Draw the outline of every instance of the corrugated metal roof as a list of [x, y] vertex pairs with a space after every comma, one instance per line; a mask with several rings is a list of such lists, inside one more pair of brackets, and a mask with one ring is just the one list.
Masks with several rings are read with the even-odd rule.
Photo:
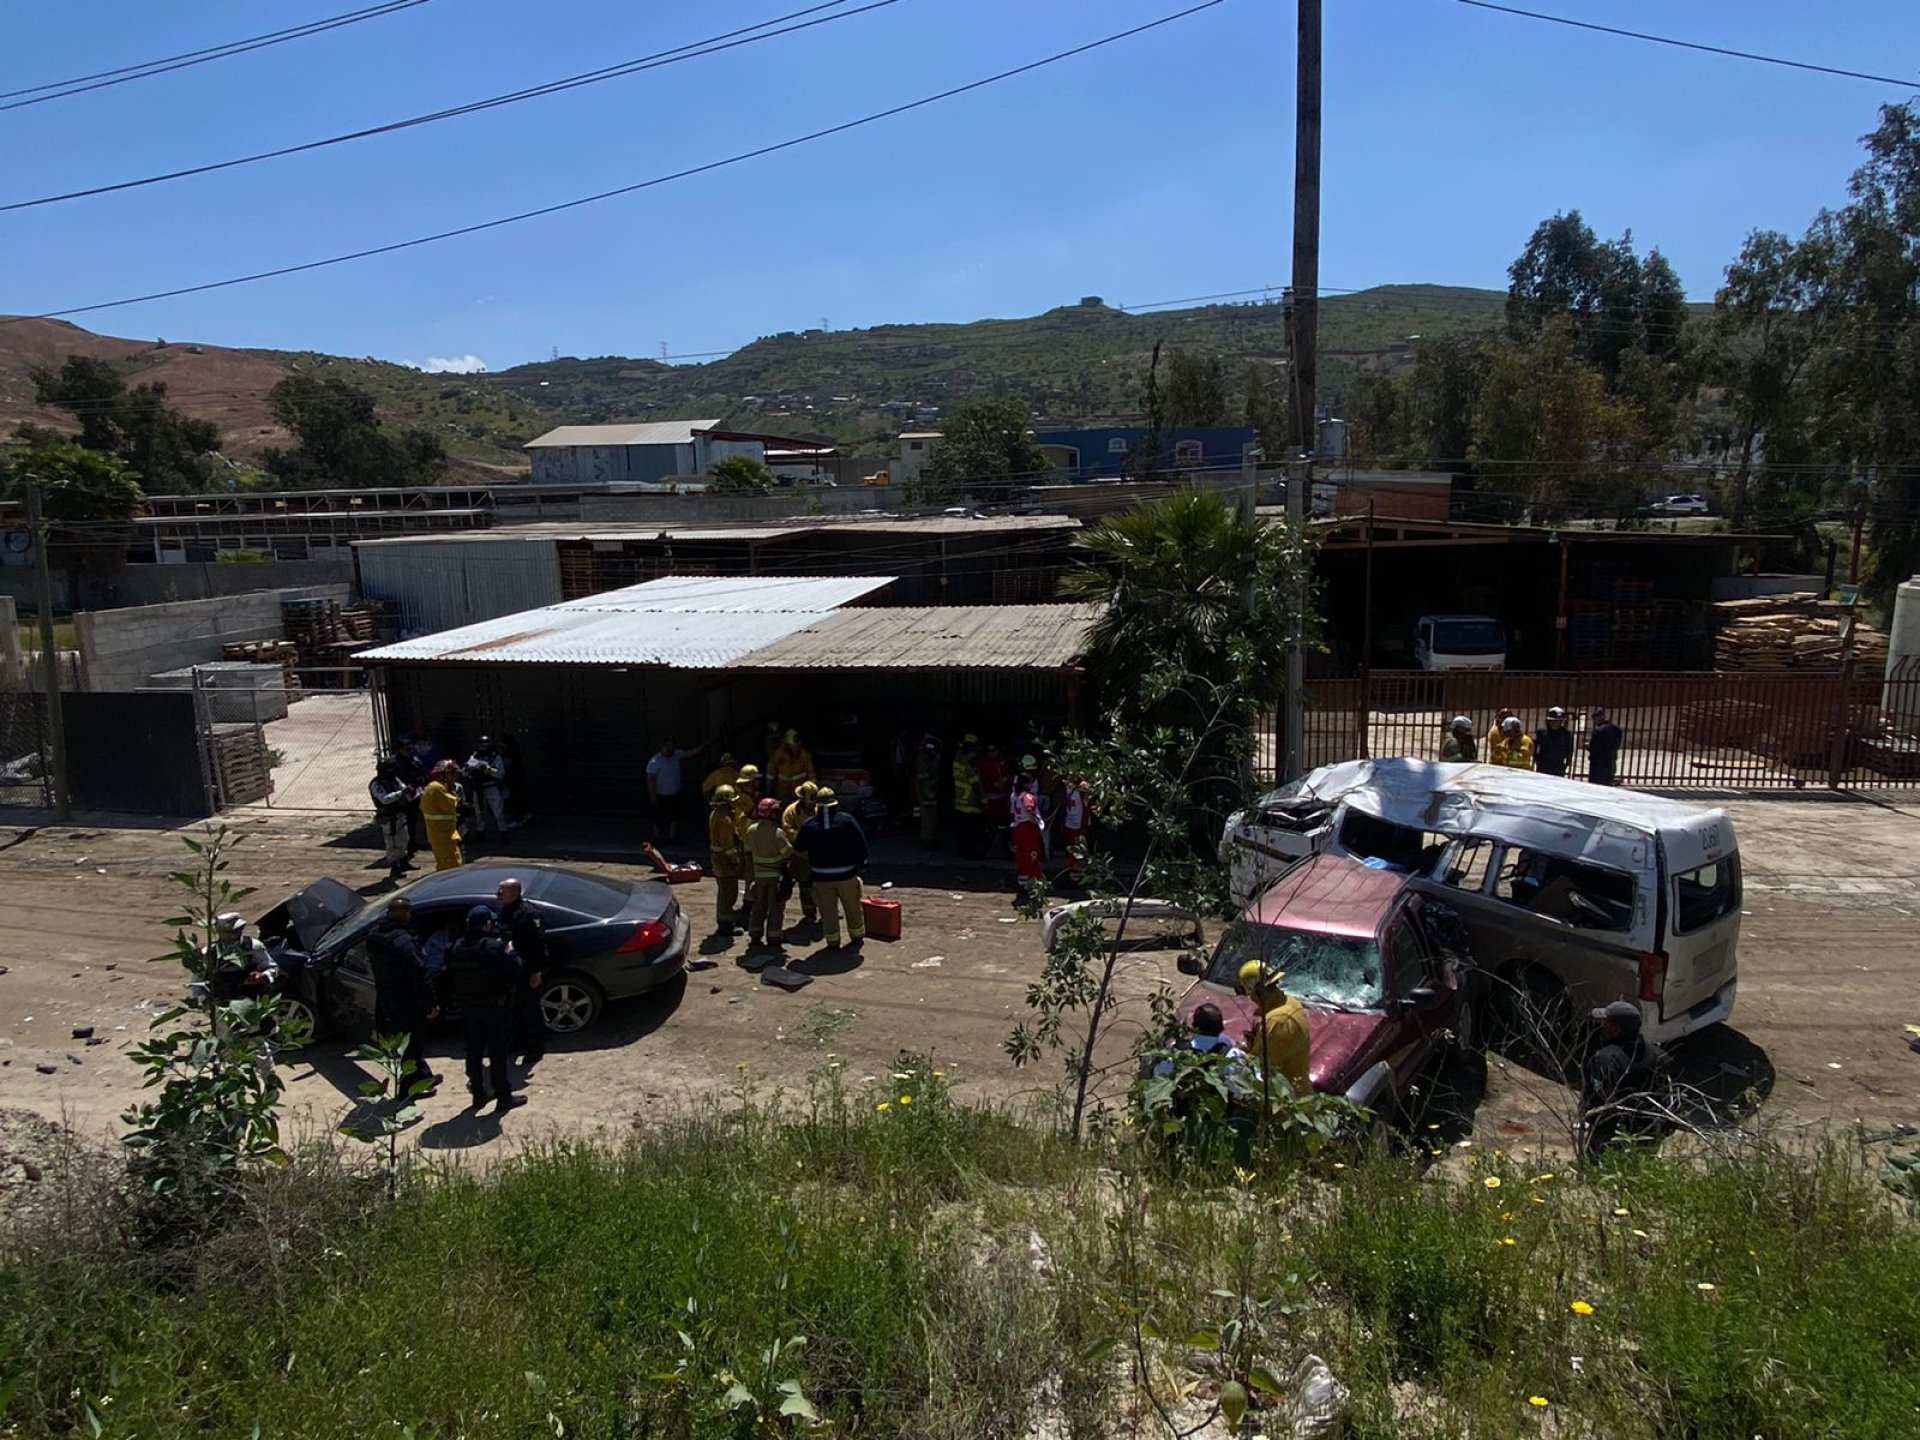
[[360, 653], [357, 662], [579, 664], [706, 668], [722, 667], [892, 583], [891, 577], [672, 577], [458, 628]]
[[731, 662], [740, 669], [1063, 669], [1075, 664], [1084, 651], [1090, 628], [1101, 607], [1083, 604], [884, 607], [835, 611]]
[[560, 426], [528, 442], [523, 448], [658, 445], [682, 445], [691, 443], [695, 433], [715, 429], [721, 422], [717, 419], [647, 422], [627, 424]]

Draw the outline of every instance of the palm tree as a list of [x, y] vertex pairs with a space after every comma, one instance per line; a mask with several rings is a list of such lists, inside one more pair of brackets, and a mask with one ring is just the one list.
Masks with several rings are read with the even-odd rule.
[[1099, 602], [1104, 608], [1089, 637], [1088, 664], [1108, 712], [1127, 720], [1193, 723], [1214, 710], [1229, 688], [1236, 703], [1252, 709], [1278, 701], [1284, 686], [1286, 653], [1296, 607], [1295, 589], [1309, 563], [1302, 537], [1284, 523], [1243, 519], [1237, 510], [1210, 493], [1184, 491], [1107, 519], [1081, 537], [1090, 561], [1063, 577], [1062, 590], [1068, 598]]

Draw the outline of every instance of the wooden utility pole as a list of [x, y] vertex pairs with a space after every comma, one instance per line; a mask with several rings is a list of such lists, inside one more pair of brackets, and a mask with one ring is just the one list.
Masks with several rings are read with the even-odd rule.
[[[1294, 455], [1288, 471], [1287, 510], [1290, 520], [1304, 529], [1313, 475], [1311, 455], [1317, 448], [1317, 324], [1320, 212], [1322, 0], [1298, 0], [1295, 165], [1289, 351], [1294, 417]], [[1305, 770], [1304, 652], [1306, 587], [1303, 575], [1295, 582], [1295, 611], [1283, 715], [1280, 781], [1295, 779]]]
[[27, 478], [27, 510], [34, 546], [34, 573], [44, 667], [44, 688], [49, 742], [48, 755], [56, 817], [63, 822], [69, 820], [71, 812], [66, 760], [61, 689], [60, 656], [55, 643], [52, 588], [48, 555], [49, 545], [48, 529], [44, 523], [42, 485], [37, 479]]
[[1294, 438], [1299, 453], [1311, 453], [1317, 449], [1317, 320], [1320, 230], [1322, 73], [1322, 0], [1298, 0], [1295, 161], [1291, 283], [1293, 303], [1292, 360], [1296, 403]]

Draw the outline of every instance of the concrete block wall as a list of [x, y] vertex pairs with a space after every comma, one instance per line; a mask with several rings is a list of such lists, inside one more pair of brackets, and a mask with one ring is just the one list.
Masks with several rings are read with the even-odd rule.
[[290, 588], [222, 598], [112, 610], [76, 612], [73, 617], [87, 691], [133, 691], [147, 686], [150, 677], [163, 672], [220, 660], [225, 643], [270, 639], [282, 636], [281, 600], [320, 597], [346, 602], [351, 587], [340, 584]]

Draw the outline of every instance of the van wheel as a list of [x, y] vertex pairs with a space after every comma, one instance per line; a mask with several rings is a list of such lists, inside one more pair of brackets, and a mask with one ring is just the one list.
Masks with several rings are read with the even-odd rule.
[[1541, 967], [1531, 965], [1520, 976], [1518, 996], [1523, 1007], [1523, 1053], [1533, 1066], [1548, 1078], [1563, 1081], [1573, 1072], [1573, 1010], [1571, 997], [1563, 982]]

